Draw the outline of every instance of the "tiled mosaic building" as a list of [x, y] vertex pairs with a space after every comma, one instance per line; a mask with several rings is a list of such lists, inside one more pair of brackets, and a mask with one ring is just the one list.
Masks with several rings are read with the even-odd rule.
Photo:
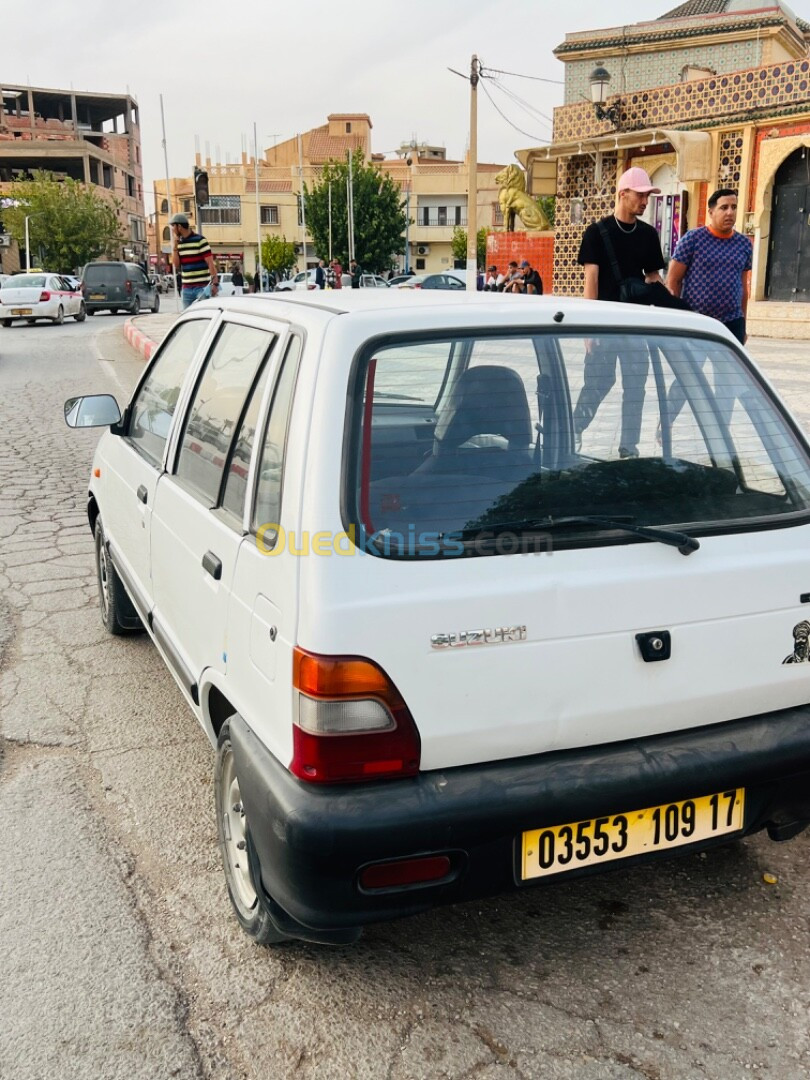
[[[613, 210], [617, 175], [634, 164], [645, 167], [663, 194], [650, 200], [648, 218], [659, 230], [666, 256], [686, 229], [703, 223], [708, 192], [723, 185], [740, 190], [739, 227], [753, 237], [755, 254], [752, 290], [754, 299], [810, 301], [810, 130], [810, 24], [798, 19], [777, 0], [746, 0], [691, 0], [658, 19], [631, 27], [570, 35], [555, 52], [566, 64], [566, 104], [555, 110], [553, 144], [517, 153], [531, 177], [540, 162], [557, 161], [557, 193], [554, 289], [557, 293], [580, 294], [584, 278], [576, 260], [583, 226]], [[584, 73], [599, 65], [610, 71], [613, 94], [605, 104], [615, 106], [615, 120], [598, 120], [592, 103], [581, 100], [588, 87]], [[660, 73], [671, 76], [679, 71], [678, 80], [660, 86]]]

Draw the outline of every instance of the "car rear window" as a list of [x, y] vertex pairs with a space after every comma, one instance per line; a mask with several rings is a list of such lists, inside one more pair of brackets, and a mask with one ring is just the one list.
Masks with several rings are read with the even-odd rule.
[[46, 275], [14, 275], [7, 280], [2, 287], [5, 288], [45, 288], [46, 282]]
[[512, 553], [505, 544], [491, 542], [508, 532], [520, 542], [510, 550], [538, 550], [522, 542], [549, 527], [555, 547], [635, 541], [639, 538], [581, 517], [604, 518], [632, 525], [718, 531], [767, 526], [810, 511], [810, 459], [804, 442], [742, 355], [719, 339], [677, 335], [603, 334], [598, 337], [524, 332], [389, 342], [361, 360], [355, 387], [347, 501], [354, 524], [372, 553], [395, 557]]
[[126, 269], [123, 265], [109, 264], [87, 265], [84, 274], [84, 281], [89, 284], [117, 283], [126, 280]]

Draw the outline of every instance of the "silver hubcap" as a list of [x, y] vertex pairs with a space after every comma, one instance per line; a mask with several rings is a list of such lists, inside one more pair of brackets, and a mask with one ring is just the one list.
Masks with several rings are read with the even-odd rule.
[[107, 555], [103, 539], [102, 537], [99, 546], [98, 566], [99, 588], [100, 598], [105, 619], [107, 618], [109, 610], [109, 585]]
[[222, 786], [224, 805], [221, 809], [224, 853], [230, 872], [230, 878], [239, 904], [246, 912], [256, 907], [257, 895], [251, 879], [246, 842], [247, 823], [235, 769], [233, 752], [228, 751], [224, 756], [222, 768], [223, 773]]

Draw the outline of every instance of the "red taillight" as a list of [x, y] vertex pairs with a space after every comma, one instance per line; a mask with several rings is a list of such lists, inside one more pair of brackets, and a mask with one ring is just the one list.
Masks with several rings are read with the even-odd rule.
[[127, 293], [131, 295], [132, 288], [132, 284], [131, 282], [128, 278], [125, 283], [125, 288]]
[[297, 715], [293, 728], [293, 757], [290, 767], [294, 775], [307, 782], [328, 783], [413, 776], [419, 771], [421, 749], [419, 735], [414, 722], [399, 692], [383, 670], [370, 660], [356, 657], [321, 656], [296, 648], [293, 657], [293, 682], [296, 692]]
[[418, 283], [413, 286], [413, 287], [417, 289], [421, 289], [422, 287], [423, 286], [419, 283]]
[[46, 302], [50, 300], [51, 296], [50, 291], [42, 291], [39, 298], [39, 302]]
[[397, 860], [369, 865], [360, 872], [358, 882], [361, 888], [369, 890], [394, 888], [440, 880], [448, 876], [451, 870], [451, 859], [446, 855], [435, 855]]

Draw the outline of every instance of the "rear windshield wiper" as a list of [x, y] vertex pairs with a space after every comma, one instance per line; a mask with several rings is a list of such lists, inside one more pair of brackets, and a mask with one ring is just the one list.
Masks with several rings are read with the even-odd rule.
[[463, 540], [484, 532], [490, 533], [494, 536], [509, 531], [523, 533], [536, 530], [540, 531], [584, 524], [592, 524], [637, 535], [675, 547], [684, 555], [688, 555], [700, 548], [699, 540], [679, 531], [632, 524], [630, 519], [610, 518], [597, 515], [573, 515], [560, 517], [549, 517], [499, 523], [491, 525], [465, 529], [456, 534]]

